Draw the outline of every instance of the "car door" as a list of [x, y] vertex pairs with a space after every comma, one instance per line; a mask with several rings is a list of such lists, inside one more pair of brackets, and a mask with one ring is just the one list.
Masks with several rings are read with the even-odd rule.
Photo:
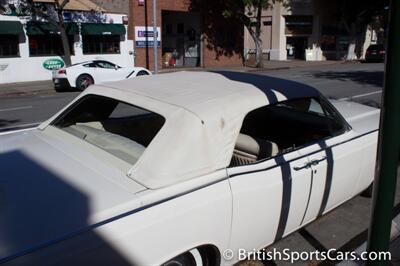
[[97, 69], [97, 65], [92, 62], [89, 62], [82, 65], [78, 65], [73, 67], [70, 67], [74, 69], [74, 72], [75, 76], [79, 76], [81, 74], [88, 74], [95, 78]]
[[[334, 112], [334, 108], [326, 103], [321, 105], [323, 99], [306, 97], [286, 101], [254, 110], [245, 117], [242, 127], [241, 133], [273, 143], [278, 151], [273, 157], [262, 159], [253, 163], [228, 168], [233, 196], [232, 249], [240, 247], [245, 248], [261, 248], [292, 232], [353, 195], [358, 176], [360, 164], [354, 165], [354, 161], [351, 157], [361, 156], [362, 151], [357, 143], [350, 141], [352, 134], [348, 125], [340, 115]], [[232, 162], [236, 162], [234, 150]], [[243, 145], [237, 142], [235, 148]]]
[[315, 219], [354, 196], [358, 192], [357, 187], [365, 151], [363, 143], [365, 140], [361, 138], [356, 138], [356, 134], [348, 127], [346, 123], [340, 116], [335, 109], [321, 98], [321, 108], [325, 110], [321, 114], [334, 123], [332, 131], [328, 137], [304, 148], [299, 151], [303, 155], [308, 156], [312, 173], [312, 191], [310, 198], [309, 205], [304, 219], [303, 224], [307, 223]]
[[301, 150], [301, 153], [308, 156], [310, 161], [310, 166], [312, 169], [312, 192], [310, 196], [310, 201], [303, 224], [305, 224], [321, 216], [328, 211], [354, 196], [361, 168], [361, 163], [363, 156], [363, 151], [362, 147], [357, 140], [351, 141], [353, 135], [350, 131], [340, 136], [325, 140]]
[[250, 250], [264, 247], [270, 244], [297, 229], [300, 225], [307, 207], [307, 201], [309, 196], [311, 183], [311, 171], [308, 165], [308, 158], [295, 151], [286, 154], [277, 156], [273, 158], [254, 164], [241, 166], [231, 167], [227, 169], [233, 196], [233, 216], [231, 242], [230, 249], [235, 250], [242, 248]]
[[95, 79], [98, 83], [110, 81], [115, 81], [125, 79], [127, 75], [125, 72], [124, 68], [118, 66], [110, 62], [98, 60], [93, 62], [97, 65], [96, 71], [96, 75]]

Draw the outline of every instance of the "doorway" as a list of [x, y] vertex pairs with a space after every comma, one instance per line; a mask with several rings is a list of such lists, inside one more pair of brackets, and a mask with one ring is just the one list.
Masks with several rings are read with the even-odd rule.
[[287, 40], [286, 45], [287, 55], [287, 59], [290, 60], [296, 59], [301, 60], [305, 60], [305, 51], [307, 47], [308, 39], [308, 37], [287, 37], [286, 40]]
[[200, 66], [200, 58], [201, 54], [200, 43], [200, 14], [194, 12], [168, 11], [162, 10], [162, 60], [163, 67], [196, 67]]

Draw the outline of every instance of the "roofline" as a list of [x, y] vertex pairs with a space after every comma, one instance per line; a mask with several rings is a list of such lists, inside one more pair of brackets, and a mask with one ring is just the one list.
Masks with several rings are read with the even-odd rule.
[[102, 87], [111, 89], [125, 92], [125, 93], [137, 95], [144, 98], [151, 99], [151, 100], [160, 102], [164, 104], [166, 104], [185, 111], [192, 114], [199, 119], [202, 124], [204, 124], [204, 120], [197, 114], [191, 110], [183, 106], [178, 105], [167, 101], [165, 101], [159, 98], [152, 97], [138, 93], [136, 92], [138, 91], [131, 91], [120, 89], [115, 87], [102, 84], [99, 84], [95, 86], [98, 87]]

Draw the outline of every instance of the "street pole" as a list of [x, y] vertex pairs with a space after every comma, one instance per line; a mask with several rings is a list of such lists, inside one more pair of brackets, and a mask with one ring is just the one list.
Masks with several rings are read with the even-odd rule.
[[157, 74], [158, 72], [158, 51], [157, 46], [158, 42], [157, 22], [157, 0], [153, 0], [153, 41], [154, 59], [154, 74]]
[[[393, 218], [393, 209], [396, 186], [396, 179], [399, 155], [400, 137], [400, 79], [399, 75], [400, 67], [400, 49], [397, 48], [400, 41], [400, 4], [400, 0], [391, 0], [389, 20], [389, 31], [387, 43], [385, 71], [381, 113], [380, 128], [377, 161], [377, 167], [374, 185], [372, 212], [367, 251], [370, 252], [385, 252], [389, 250], [390, 240], [391, 223]], [[366, 265], [387, 265], [388, 261], [368, 261]]]

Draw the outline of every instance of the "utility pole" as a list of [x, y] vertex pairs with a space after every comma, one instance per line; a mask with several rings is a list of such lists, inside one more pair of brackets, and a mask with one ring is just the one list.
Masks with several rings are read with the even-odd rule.
[[158, 41], [157, 22], [157, 0], [153, 0], [153, 41], [154, 59], [154, 74], [157, 74], [158, 72]]
[[[399, 75], [400, 65], [400, 49], [397, 48], [400, 41], [400, 4], [400, 0], [391, 0], [389, 18], [389, 28], [386, 55], [384, 83], [382, 102], [377, 161], [377, 168], [374, 183], [372, 214], [369, 233], [367, 252], [385, 252], [389, 250], [390, 240], [391, 223], [393, 218], [393, 208], [395, 195], [397, 171], [399, 157], [400, 135], [400, 79]], [[388, 261], [368, 261], [366, 265], [387, 265]]]

